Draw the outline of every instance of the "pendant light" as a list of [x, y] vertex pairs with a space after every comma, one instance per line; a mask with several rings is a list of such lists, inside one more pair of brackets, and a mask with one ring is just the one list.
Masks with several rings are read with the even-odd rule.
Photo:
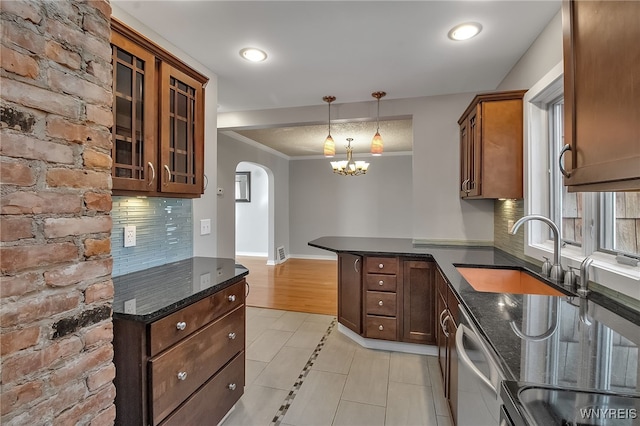
[[324, 153], [325, 157], [329, 158], [335, 156], [335, 143], [331, 135], [331, 123], [330, 118], [331, 120], [330, 109], [331, 103], [336, 100], [336, 96], [325, 96], [321, 99], [328, 103], [328, 111], [329, 109], [328, 118], [328, 135], [324, 143]]
[[371, 154], [374, 156], [380, 156], [383, 151], [383, 141], [381, 136], [379, 132], [379, 107], [380, 99], [386, 95], [386, 93], [382, 91], [374, 92], [373, 91], [372, 96], [377, 99], [377, 128], [376, 133], [372, 139], [371, 148]]

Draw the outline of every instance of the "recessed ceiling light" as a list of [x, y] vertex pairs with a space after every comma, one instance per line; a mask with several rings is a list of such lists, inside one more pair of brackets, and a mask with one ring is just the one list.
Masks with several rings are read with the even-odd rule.
[[477, 35], [482, 29], [482, 25], [478, 23], [465, 23], [456, 26], [449, 31], [448, 36], [451, 39], [457, 41], [461, 41], [470, 39]]
[[241, 57], [249, 61], [254, 62], [259, 62], [264, 61], [267, 57], [266, 52], [256, 48], [244, 48], [239, 52]]

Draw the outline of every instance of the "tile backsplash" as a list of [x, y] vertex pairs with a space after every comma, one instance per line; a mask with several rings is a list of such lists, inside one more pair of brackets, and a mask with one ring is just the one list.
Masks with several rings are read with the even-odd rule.
[[[192, 200], [188, 199], [150, 197], [146, 198], [128, 197], [113, 197], [111, 249], [114, 262], [112, 275], [117, 276], [185, 259], [193, 256], [193, 233]], [[125, 225], [136, 225], [136, 247], [123, 247]]]

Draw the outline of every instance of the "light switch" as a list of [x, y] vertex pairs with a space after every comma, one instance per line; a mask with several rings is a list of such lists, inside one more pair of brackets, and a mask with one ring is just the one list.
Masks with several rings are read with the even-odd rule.
[[207, 235], [211, 233], [211, 219], [202, 219], [200, 222], [201, 227], [200, 230], [200, 235]]

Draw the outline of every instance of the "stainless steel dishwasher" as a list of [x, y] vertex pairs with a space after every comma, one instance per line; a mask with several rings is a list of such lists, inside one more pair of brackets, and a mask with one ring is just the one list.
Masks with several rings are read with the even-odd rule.
[[499, 393], [500, 382], [505, 378], [496, 360], [469, 318], [464, 307], [459, 304], [460, 322], [456, 334], [456, 349], [458, 353], [458, 374], [457, 393], [458, 397], [457, 418], [457, 426], [496, 426], [500, 424], [500, 409], [502, 402]]

